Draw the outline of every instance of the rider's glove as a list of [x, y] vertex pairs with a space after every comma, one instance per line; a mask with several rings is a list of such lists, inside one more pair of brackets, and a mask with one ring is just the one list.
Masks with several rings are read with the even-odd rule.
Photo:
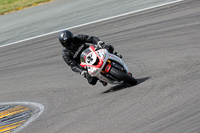
[[86, 78], [88, 77], [88, 72], [84, 70], [81, 72], [81, 75]]
[[97, 44], [98, 49], [99, 48], [103, 48], [105, 46], [105, 42], [101, 41], [98, 41]]

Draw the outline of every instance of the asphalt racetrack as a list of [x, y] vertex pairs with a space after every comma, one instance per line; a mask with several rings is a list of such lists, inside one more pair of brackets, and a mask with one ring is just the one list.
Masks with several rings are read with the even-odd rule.
[[62, 48], [57, 39], [58, 33], [9, 46], [0, 48], [0, 89], [1, 93], [0, 102], [34, 102], [44, 104], [44, 112], [35, 120], [19, 132], [25, 133], [200, 133], [200, 43], [200, 2], [197, 0], [188, 0], [183, 2], [125, 16], [81, 27], [71, 30], [76, 34], [81, 33], [98, 36], [107, 43], [113, 45], [117, 51], [123, 55], [123, 58], [139, 83], [135, 86], [119, 85], [115, 86], [111, 85], [104, 87], [99, 83], [95, 86], [90, 86], [84, 78], [72, 72], [70, 68], [66, 65], [61, 56]]
[[53, 31], [57, 31], [71, 27], [87, 23], [106, 18], [111, 17], [129, 12], [137, 11], [143, 9], [149, 8], [164, 4], [173, 2], [182, 1], [182, 0], [141, 0], [108, 0], [104, 1], [94, 0], [54, 0], [48, 3], [37, 6], [33, 8], [29, 8], [22, 10], [6, 15], [0, 16], [0, 46], [9, 44], [14, 42], [33, 37], [43, 34], [49, 33]]

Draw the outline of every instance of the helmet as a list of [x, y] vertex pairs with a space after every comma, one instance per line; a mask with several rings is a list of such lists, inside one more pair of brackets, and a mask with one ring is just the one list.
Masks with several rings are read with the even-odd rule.
[[66, 31], [62, 31], [59, 35], [59, 41], [62, 45], [63, 46], [67, 48], [70, 48], [73, 44], [74, 37], [73, 33], [72, 33], [68, 30], [64, 30]]

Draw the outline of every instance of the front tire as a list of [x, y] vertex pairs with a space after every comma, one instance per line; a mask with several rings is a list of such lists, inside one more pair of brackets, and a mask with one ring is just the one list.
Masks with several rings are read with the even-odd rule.
[[110, 72], [109, 70], [110, 75], [111, 75], [115, 78], [121, 81], [127, 82], [128, 83], [132, 85], [136, 85], [137, 84], [137, 80], [133, 77], [128, 75], [129, 74], [123, 73], [123, 72], [119, 70], [114, 67], [111, 67]]

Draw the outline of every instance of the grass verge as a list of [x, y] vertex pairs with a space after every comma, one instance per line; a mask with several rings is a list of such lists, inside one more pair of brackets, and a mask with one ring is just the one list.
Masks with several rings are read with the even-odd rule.
[[37, 5], [41, 3], [52, 1], [53, 0], [0, 0], [0, 15], [2, 15], [12, 12], [23, 9], [24, 8]]

